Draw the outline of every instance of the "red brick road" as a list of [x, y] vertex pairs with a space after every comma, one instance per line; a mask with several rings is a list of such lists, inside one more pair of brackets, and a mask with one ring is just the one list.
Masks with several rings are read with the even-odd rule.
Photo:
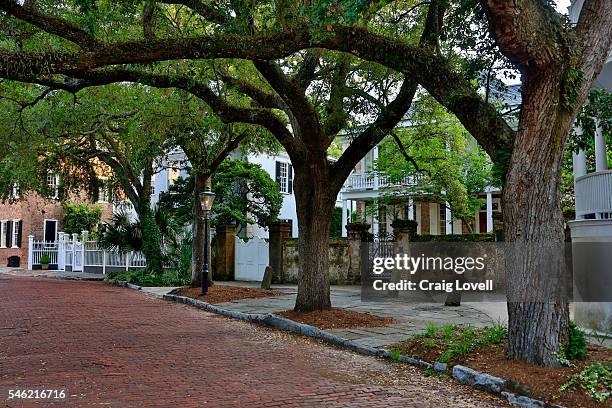
[[45, 279], [7, 277], [0, 274], [0, 406], [49, 406], [48, 402], [6, 400], [9, 389], [60, 388], [68, 390], [68, 399], [53, 406], [154, 407], [278, 407], [283, 406], [414, 407], [499, 406], [500, 401], [448, 381], [424, 377], [415, 369], [329, 347], [310, 340], [250, 324], [218, 317], [187, 306], [161, 301], [130, 290], [93, 282], [76, 282]]

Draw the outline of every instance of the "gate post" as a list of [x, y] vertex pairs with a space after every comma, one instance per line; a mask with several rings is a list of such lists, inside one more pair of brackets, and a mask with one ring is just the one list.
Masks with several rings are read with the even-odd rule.
[[291, 231], [291, 224], [286, 222], [278, 221], [269, 224], [269, 263], [273, 270], [273, 283], [284, 283], [283, 259], [282, 252], [283, 240], [290, 237]]
[[350, 223], [346, 225], [349, 248], [349, 269], [347, 275], [348, 282], [359, 284], [362, 280], [362, 273], [366, 272], [365, 270], [368, 257], [366, 238], [366, 232], [370, 229], [370, 224], [366, 223]]
[[76, 256], [77, 258], [77, 244], [78, 238], [77, 240], [78, 234], [76, 233], [72, 233], [72, 270], [74, 273], [75, 269], [75, 265], [77, 265]]
[[65, 233], [63, 232], [59, 232], [58, 235], [57, 257], [57, 262], [58, 270], [64, 270], [65, 268], [65, 244], [64, 239]]
[[33, 235], [28, 235], [28, 270], [32, 270], [33, 262], [33, 245], [34, 239]]
[[217, 225], [216, 230], [215, 247], [216, 245], [216, 256], [214, 260], [213, 271], [213, 280], [227, 280], [231, 281], [235, 280], [235, 252], [236, 230], [236, 226], [231, 224], [227, 224], [225, 225]]

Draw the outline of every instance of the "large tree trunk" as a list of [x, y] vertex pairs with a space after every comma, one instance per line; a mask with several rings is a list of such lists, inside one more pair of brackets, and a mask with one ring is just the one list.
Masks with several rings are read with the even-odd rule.
[[509, 165], [503, 196], [504, 231], [507, 243], [506, 269], [507, 273], [509, 326], [508, 331], [508, 357], [542, 365], [552, 366], [558, 364], [555, 354], [567, 339], [569, 314], [565, 286], [567, 269], [562, 255], [564, 237], [560, 204], [560, 168], [564, 149], [572, 120], [572, 115], [561, 106], [561, 73], [546, 71], [528, 76], [523, 85], [523, 105], [521, 113], [519, 130]]
[[299, 252], [300, 270], [298, 282], [298, 292], [295, 307], [295, 311], [306, 311], [326, 309], [331, 308], [329, 268], [329, 240], [331, 220], [336, 198], [336, 193], [332, 192], [327, 181], [326, 172], [312, 163], [310, 167], [296, 171], [295, 188], [298, 222], [299, 240], [298, 248]]
[[[204, 262], [205, 234], [205, 229], [203, 217], [203, 210], [200, 201], [200, 193], [204, 191], [207, 186], [210, 186], [210, 176], [198, 173], [194, 174], [194, 203], [193, 210], [192, 233], [192, 270], [191, 287], [199, 287], [201, 284], [201, 279]], [[209, 285], [212, 285], [212, 277], [210, 265], [211, 263], [209, 257], [209, 272], [208, 277]]]
[[143, 253], [146, 259], [148, 269], [153, 273], [160, 274], [163, 272], [163, 264], [161, 246], [161, 235], [150, 205], [150, 199], [142, 199], [138, 205], [137, 212], [141, 225], [143, 233]]

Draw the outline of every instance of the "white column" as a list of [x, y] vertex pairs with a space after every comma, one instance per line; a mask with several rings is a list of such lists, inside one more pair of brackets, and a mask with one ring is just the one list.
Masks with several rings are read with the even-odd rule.
[[414, 220], [414, 202], [412, 198], [409, 198], [408, 203], [408, 220]]
[[493, 206], [492, 193], [488, 192], [486, 196], [486, 214], [487, 228], [487, 232], [489, 233], [493, 232], [493, 216], [492, 218]]
[[421, 211], [422, 204], [421, 203], [417, 203], [415, 213], [416, 213], [417, 229], [417, 234], [421, 235], [421, 220], [422, 216]]
[[577, 152], [572, 152], [573, 170], [574, 176], [574, 180], [579, 177], [586, 175], [587, 172], [585, 150], [581, 149]]
[[379, 233], [379, 221], [377, 216], [378, 215], [373, 212], [372, 215], [372, 232], [375, 236], [376, 235]]
[[341, 236], [346, 238], [347, 234], [346, 228], [347, 222], [347, 200], [343, 200], [342, 203], [342, 217], [341, 232]]
[[28, 270], [32, 270], [33, 260], [33, 245], [34, 239], [33, 235], [28, 235]]
[[597, 125], [595, 135], [595, 153], [596, 171], [598, 172], [607, 170], [606, 144], [606, 142], [601, 128], [599, 125], [599, 121], [596, 121]]
[[453, 225], [452, 214], [448, 202], [446, 202], [445, 205], [445, 218], [446, 222], [445, 229], [445, 234], [448, 235], [452, 235], [453, 233]]
[[[375, 162], [378, 158], [378, 146], [376, 145], [373, 150], [373, 161], [372, 165], [374, 169], [374, 164]], [[379, 186], [379, 179], [378, 174], [379, 173], [375, 172], [374, 179], [374, 190], [378, 190]]]

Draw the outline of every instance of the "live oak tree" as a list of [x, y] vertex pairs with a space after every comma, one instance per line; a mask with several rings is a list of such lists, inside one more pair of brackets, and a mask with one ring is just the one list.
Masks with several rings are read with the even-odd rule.
[[[225, 4], [165, 0], [136, 3], [137, 11], [118, 13], [118, 8], [106, 2], [80, 2], [82, 9], [69, 2], [51, 13], [31, 2], [3, 1], [0, 7], [6, 14], [6, 44], [0, 50], [0, 75], [8, 79], [61, 86], [84, 80], [93, 81], [126, 68], [117, 64], [139, 64], [136, 69], [147, 63], [180, 59], [241, 58], [252, 60], [272, 89], [262, 95], [248, 88], [259, 105], [247, 108], [248, 115], [233, 116], [237, 111], [221, 104], [215, 112], [224, 120], [259, 124], [273, 132], [295, 161], [297, 198], [310, 200], [299, 213], [301, 237], [315, 240], [300, 244], [302, 274], [297, 309], [329, 307], [326, 264], [320, 224], [328, 216], [324, 197], [339, 187], [355, 161], [377, 142], [377, 137], [358, 137], [334, 165], [322, 161], [328, 145], [320, 122], [314, 121], [296, 86], [302, 77], [287, 67], [268, 62], [296, 54], [303, 60], [323, 49], [339, 51], [387, 66], [419, 85], [455, 115], [505, 173], [503, 202], [506, 240], [530, 247], [520, 261], [507, 264], [510, 285], [508, 357], [546, 365], [556, 364], [555, 353], [567, 337], [567, 301], [559, 291], [552, 291], [539, 266], [544, 243], [561, 243], [563, 238], [559, 201], [559, 167], [571, 124], [606, 58], [612, 39], [612, 3], [608, 0], [585, 0], [578, 23], [573, 27], [544, 0], [481, 0], [477, 2], [331, 2], [232, 2]], [[516, 132], [466, 75], [458, 55], [440, 52], [440, 44], [428, 41], [444, 27], [444, 7], [457, 5], [466, 16], [476, 10], [482, 12], [497, 50], [521, 72], [523, 101]], [[195, 86], [190, 77], [153, 77], [164, 86], [189, 87], [208, 103], [219, 102], [206, 83]], [[406, 108], [412, 86], [403, 87], [378, 118], [387, 119], [399, 114], [396, 105]], [[21, 36], [26, 31], [46, 32], [47, 46], [41, 51], [30, 51]], [[292, 131], [269, 113], [288, 110]], [[425, 30], [425, 41], [415, 41], [415, 34], [424, 21], [434, 30]], [[371, 129], [382, 135], [395, 124], [387, 120]], [[97, 22], [95, 13], [101, 11], [119, 24]], [[283, 104], [271, 109], [270, 96], [280, 96]], [[184, 13], [194, 17], [195, 24], [185, 24]]]
[[[46, 173], [51, 171], [60, 175], [62, 193], [72, 191], [82, 194], [84, 186], [94, 198], [100, 185], [98, 175], [106, 175], [119, 180], [121, 191], [133, 206], [143, 231], [143, 250], [149, 270], [160, 273], [162, 269], [162, 258], [160, 233], [151, 208], [152, 181], [160, 160], [168, 143], [165, 134], [157, 132], [150, 124], [157, 124], [153, 119], [160, 114], [151, 103], [153, 97], [141, 86], [112, 85], [106, 88], [93, 88], [83, 92], [76, 97], [61, 91], [41, 90], [31, 86], [23, 88], [19, 93], [14, 87], [0, 86], [0, 102], [2, 106], [3, 137], [9, 140], [5, 155], [13, 161], [16, 179], [12, 180], [25, 188], [45, 193], [45, 184], [37, 183], [37, 179], [45, 180]], [[19, 171], [21, 165], [28, 169], [34, 166], [35, 171], [29, 175]], [[23, 150], [25, 145], [29, 148], [26, 156], [18, 156], [18, 152]]]
[[[193, 207], [191, 212], [192, 230], [192, 270], [191, 287], [200, 286], [204, 260], [205, 241], [203, 211], [199, 197], [206, 188], [211, 186], [211, 179], [230, 154], [240, 148], [243, 152], [260, 153], [272, 153], [278, 150], [278, 145], [266, 130], [247, 124], [225, 124], [197, 97], [178, 88], [175, 93], [181, 102], [173, 107], [167, 107], [174, 113], [165, 116], [162, 122], [173, 142], [186, 155], [187, 163], [174, 163], [174, 166], [185, 166], [193, 179], [190, 203]], [[208, 75], [210, 81], [214, 81], [220, 64], [199, 66], [201, 82]], [[231, 90], [218, 88], [219, 95], [215, 97], [220, 105], [224, 106], [240, 97], [231, 93]], [[165, 84], [154, 81], [165, 77], [157, 76], [150, 79], [161, 87], [171, 87], [173, 84]], [[134, 72], [130, 72], [124, 79], [135, 81]], [[235, 68], [236, 64], [222, 67], [227, 70]], [[150, 77], [143, 76], [138, 80], [145, 81]], [[188, 81], [183, 76], [182, 81], [185, 86]], [[212, 275], [208, 274], [211, 285]], [[107, 82], [113, 82], [106, 77]]]

